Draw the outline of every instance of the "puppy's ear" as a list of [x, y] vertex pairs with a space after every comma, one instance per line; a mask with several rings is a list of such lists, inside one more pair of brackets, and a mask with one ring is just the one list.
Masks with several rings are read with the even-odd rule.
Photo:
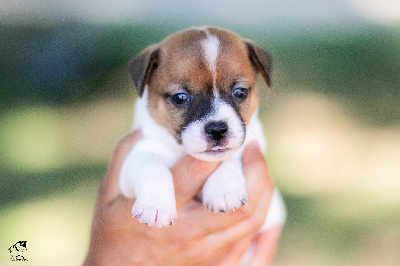
[[159, 54], [160, 50], [158, 45], [152, 45], [144, 50], [130, 61], [128, 67], [129, 72], [140, 97], [143, 95], [144, 90], [145, 86], [149, 81], [152, 75], [158, 66], [159, 60]]
[[272, 58], [268, 52], [267, 52], [263, 49], [257, 46], [250, 40], [245, 40], [245, 44], [247, 48], [250, 61], [255, 68], [263, 77], [269, 87], [271, 87], [272, 83], [271, 78], [272, 62]]

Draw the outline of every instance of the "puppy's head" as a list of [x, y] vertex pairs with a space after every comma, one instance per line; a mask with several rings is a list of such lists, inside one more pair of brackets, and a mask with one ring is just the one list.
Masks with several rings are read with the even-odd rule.
[[256, 78], [258, 74], [262, 75], [266, 82], [270, 85], [271, 58], [267, 52], [256, 46], [253, 42], [246, 40], [231, 32], [217, 28], [201, 27], [192, 28], [173, 34], [160, 43], [149, 47], [132, 59], [129, 65], [129, 70], [140, 97], [146, 89], [148, 107], [151, 117], [160, 125], [169, 131], [188, 154], [203, 160], [223, 160], [243, 144], [246, 134], [246, 127], [257, 108], [258, 102], [256, 83]]

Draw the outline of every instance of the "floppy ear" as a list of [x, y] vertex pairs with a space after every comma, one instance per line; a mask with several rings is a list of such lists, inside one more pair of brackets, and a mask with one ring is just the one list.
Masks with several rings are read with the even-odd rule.
[[144, 91], [144, 87], [150, 80], [151, 76], [158, 67], [159, 59], [159, 49], [158, 45], [152, 45], [144, 50], [130, 61], [128, 65], [128, 70], [130, 74], [137, 91], [140, 97], [141, 97]]
[[272, 59], [272, 58], [268, 52], [267, 52], [263, 49], [257, 46], [250, 40], [245, 40], [245, 44], [247, 48], [250, 61], [258, 72], [262, 75], [268, 86], [271, 87], [272, 83], [271, 79]]

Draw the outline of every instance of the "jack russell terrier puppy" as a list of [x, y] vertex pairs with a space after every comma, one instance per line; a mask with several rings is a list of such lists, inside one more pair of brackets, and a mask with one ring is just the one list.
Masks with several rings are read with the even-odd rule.
[[[154, 227], [165, 227], [173, 224], [177, 217], [173, 179], [169, 169], [181, 158], [187, 154], [204, 161], [223, 161], [216, 171], [208, 177], [199, 196], [207, 209], [214, 212], [222, 212], [235, 210], [246, 203], [247, 196], [241, 162], [242, 152], [245, 144], [253, 140], [258, 141], [261, 150], [265, 150], [265, 141], [260, 123], [257, 117], [258, 101], [256, 82], [257, 75], [261, 74], [268, 85], [270, 85], [271, 59], [270, 55], [251, 41], [244, 39], [229, 31], [211, 27], [198, 27], [181, 31], [170, 36], [158, 44], [151, 45], [129, 62], [129, 71], [139, 95], [136, 106], [133, 130], [140, 129], [143, 136], [132, 149], [123, 164], [120, 176], [120, 188], [124, 196], [130, 198], [137, 197], [132, 209], [132, 215], [141, 222]], [[275, 225], [283, 225], [285, 218], [285, 209], [279, 193], [275, 189], [263, 229]]]

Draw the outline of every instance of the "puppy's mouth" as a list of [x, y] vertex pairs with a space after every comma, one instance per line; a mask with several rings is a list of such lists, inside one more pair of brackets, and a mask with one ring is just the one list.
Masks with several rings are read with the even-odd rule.
[[188, 153], [194, 157], [201, 160], [208, 161], [219, 161], [223, 160], [232, 155], [237, 149], [238, 148], [234, 147], [220, 145], [216, 145], [209, 147], [206, 149], [201, 151], [189, 152]]
[[223, 147], [219, 146], [214, 146], [216, 147], [213, 147], [204, 151], [203, 153], [207, 155], [216, 156], [222, 156], [231, 151], [233, 150], [230, 148]]

